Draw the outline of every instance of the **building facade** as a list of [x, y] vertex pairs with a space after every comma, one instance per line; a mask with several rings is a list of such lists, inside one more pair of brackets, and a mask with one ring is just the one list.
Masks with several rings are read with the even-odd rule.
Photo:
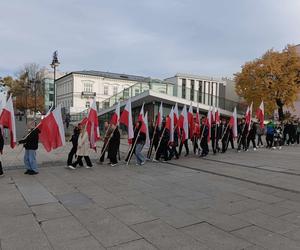
[[[43, 69], [40, 71], [41, 79], [41, 83], [43, 87], [44, 99], [44, 105], [46, 113], [49, 109], [50, 109], [53, 104], [54, 100], [54, 75], [53, 70]], [[56, 71], [56, 77], [61, 77], [65, 74], [61, 72]]]
[[[97, 109], [99, 110], [101, 104], [107, 99], [121, 92], [125, 99], [129, 96], [130, 93], [125, 91], [131, 86], [150, 82], [150, 78], [138, 76], [122, 74], [97, 71], [74, 71], [56, 80], [56, 100], [57, 104], [61, 104], [67, 113], [73, 114], [76, 113], [83, 112], [89, 108], [93, 99], [96, 98]], [[137, 87], [133, 90], [138, 94], [143, 90]]]

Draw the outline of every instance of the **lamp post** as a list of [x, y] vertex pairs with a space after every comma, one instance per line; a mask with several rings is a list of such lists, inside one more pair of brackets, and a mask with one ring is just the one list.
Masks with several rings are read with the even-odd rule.
[[55, 85], [56, 77], [56, 67], [58, 67], [60, 63], [58, 60], [58, 55], [57, 51], [54, 51], [52, 61], [53, 62], [49, 65], [54, 69], [54, 76], [53, 91], [53, 107], [57, 106], [56, 105], [56, 83]]

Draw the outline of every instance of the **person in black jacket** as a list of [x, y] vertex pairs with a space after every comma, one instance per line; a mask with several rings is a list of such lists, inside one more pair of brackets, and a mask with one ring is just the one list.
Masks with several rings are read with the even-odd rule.
[[116, 165], [118, 163], [117, 158], [117, 156], [120, 144], [120, 134], [119, 130], [117, 126], [113, 124], [111, 124], [112, 133], [110, 136], [110, 138], [107, 143], [109, 143], [108, 146], [108, 157], [110, 160], [111, 165], [112, 167]]
[[166, 128], [165, 130], [166, 123], [167, 122], [163, 121], [162, 126], [162, 131], [164, 131], [164, 132], [161, 136], [161, 141], [156, 154], [155, 160], [158, 161], [160, 160], [161, 156], [163, 156], [163, 161], [165, 162], [169, 160], [168, 152], [170, 136], [169, 130]]
[[[72, 143], [72, 148], [68, 155], [67, 165], [69, 166], [72, 165], [73, 161], [73, 156], [76, 155], [78, 143], [78, 138], [80, 133], [81, 127], [80, 123], [79, 125], [74, 128], [73, 134], [70, 140]], [[81, 166], [83, 166], [82, 160], [79, 164]]]
[[208, 155], [209, 151], [208, 142], [209, 133], [209, 129], [206, 123], [206, 119], [208, 118], [202, 118], [201, 122], [202, 124], [200, 128], [200, 146], [202, 150], [200, 157], [204, 157]]
[[256, 145], [255, 139], [256, 137], [257, 128], [257, 124], [253, 122], [251, 122], [250, 128], [247, 138], [247, 148], [249, 148], [250, 144], [251, 141], [252, 143], [254, 151], [255, 150], [257, 150]]
[[242, 146], [244, 151], [248, 151], [247, 144], [248, 127], [248, 124], [246, 124], [245, 118], [242, 118], [241, 122], [238, 126], [238, 136], [239, 134], [238, 143], [238, 152], [240, 152]]
[[26, 170], [25, 174], [33, 175], [38, 174], [38, 168], [36, 160], [36, 150], [38, 149], [39, 135], [40, 132], [38, 128], [33, 128], [25, 138], [19, 141], [20, 144], [24, 144], [25, 152], [24, 159], [24, 163], [27, 170]]
[[[4, 140], [2, 135], [2, 131], [0, 127], [0, 153], [2, 156], [4, 144]], [[0, 176], [3, 176], [4, 175], [3, 171], [1, 157], [0, 159]]]
[[136, 142], [135, 146], [134, 153], [136, 157], [136, 165], [144, 165], [146, 160], [144, 154], [143, 156], [142, 150], [145, 144], [146, 140], [146, 135], [142, 128], [142, 124], [143, 125], [141, 121], [139, 121], [136, 123], [136, 127], [134, 137], [134, 142]]

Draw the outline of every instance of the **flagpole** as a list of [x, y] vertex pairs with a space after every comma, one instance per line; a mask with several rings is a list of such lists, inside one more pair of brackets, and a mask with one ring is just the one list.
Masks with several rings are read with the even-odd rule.
[[104, 144], [101, 152], [100, 158], [101, 160], [101, 158], [105, 152], [112, 137], [114, 132], [117, 128], [117, 125], [116, 127], [112, 132], [110, 135], [108, 140], [106, 144]]
[[138, 138], [140, 134], [141, 129], [139, 129], [138, 134], [137, 133], [136, 139], [133, 145], [133, 147], [131, 151], [127, 162], [126, 165], [129, 165], [130, 161], [132, 157], [133, 152], [135, 148]]
[[222, 135], [221, 140], [222, 142], [224, 135], [225, 137], [226, 132], [227, 132], [229, 125], [229, 123], [228, 123], [225, 130]]
[[237, 151], [240, 145], [242, 136], [245, 130], [246, 124], [246, 122], [243, 127], [242, 133], [239, 135], [238, 142], [238, 146]]
[[[130, 148], [129, 146], [128, 152], [126, 154], [125, 163], [127, 158], [129, 159], [130, 152], [132, 148], [133, 145], [132, 144]], [[136, 127], [135, 127], [133, 132], [135, 133], [136, 129]]]
[[165, 132], [166, 126], [163, 130], [162, 134], [159, 141], [157, 148], [155, 151], [155, 153], [152, 161], [154, 161], [158, 150], [160, 146], [163, 136]]
[[151, 141], [150, 147], [147, 153], [147, 157], [149, 160], [152, 154], [153, 146], [153, 144], [154, 138], [156, 134], [157, 126], [157, 121], [154, 128], [154, 130], [153, 135]]

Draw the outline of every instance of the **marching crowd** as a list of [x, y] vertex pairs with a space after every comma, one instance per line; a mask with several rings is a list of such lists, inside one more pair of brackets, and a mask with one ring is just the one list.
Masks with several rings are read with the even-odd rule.
[[[252, 105], [248, 108], [244, 117], [238, 120], [235, 108], [230, 119], [220, 118], [218, 110], [210, 108], [207, 115], [201, 118], [199, 108], [194, 116], [191, 104], [188, 112], [185, 104], [179, 116], [177, 104], [171, 110], [170, 114], [163, 118], [162, 102], [156, 120], [148, 125], [148, 115], [144, 113], [144, 104], [133, 128], [131, 110], [131, 103], [129, 99], [121, 115], [119, 103], [109, 122], [104, 122], [104, 132], [102, 148], [99, 154], [99, 163], [103, 164], [106, 158], [111, 166], [116, 166], [120, 160], [120, 142], [121, 138], [120, 126], [124, 125], [127, 130], [129, 149], [124, 161], [128, 165], [134, 155], [136, 160], [136, 165], [144, 165], [147, 160], [156, 162], [160, 161], [164, 162], [180, 158], [184, 147], [186, 157], [190, 154], [190, 145], [194, 156], [205, 157], [211, 152], [214, 154], [226, 152], [229, 146], [238, 152], [247, 151], [252, 147], [254, 151], [261, 147], [272, 149], [280, 149], [285, 145], [299, 144], [300, 134], [300, 122], [290, 120], [282, 122], [276, 122], [270, 121], [265, 125], [263, 102], [256, 113], [256, 123], [252, 118]], [[36, 126], [32, 126], [30, 132], [22, 139], [18, 143], [23, 144], [25, 149], [24, 162], [26, 169], [25, 174], [33, 175], [38, 174], [38, 166], [36, 160], [36, 153], [40, 141], [48, 152], [65, 144], [64, 131], [61, 118], [60, 107], [58, 107], [51, 112]], [[83, 166], [83, 158], [87, 168], [91, 168], [93, 164], [89, 156], [91, 149], [96, 149], [96, 142], [100, 139], [100, 135], [96, 105], [93, 104], [87, 117], [82, 120], [74, 129], [71, 139], [72, 147], [67, 160], [67, 167], [73, 170], [79, 166]], [[3, 114], [0, 118], [0, 124], [9, 129], [11, 136], [11, 147], [13, 148], [16, 143], [14, 132], [15, 127], [11, 125], [14, 121], [6, 123], [7, 118], [3, 119]], [[4, 142], [1, 130], [0, 133], [0, 152], [2, 153]], [[4, 175], [1, 160], [0, 159], [0, 176]]]

